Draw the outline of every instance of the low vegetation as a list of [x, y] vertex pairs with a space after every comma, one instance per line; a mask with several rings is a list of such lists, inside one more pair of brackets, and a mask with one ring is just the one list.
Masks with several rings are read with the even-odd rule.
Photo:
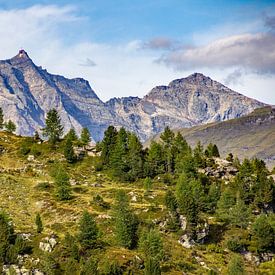
[[[51, 111], [44, 133], [48, 136], [48, 141], [42, 141], [37, 132], [33, 137], [19, 137], [7, 131], [0, 132], [0, 267], [5, 273], [26, 270], [39, 271], [45, 274], [148, 274], [274, 274], [275, 230], [275, 184], [272, 176], [264, 162], [258, 159], [246, 159], [240, 162], [236, 156], [229, 154], [226, 161], [220, 158], [219, 148], [214, 144], [210, 144], [205, 148], [199, 143], [192, 149], [180, 133], [175, 134], [168, 128], [162, 133], [158, 142], [153, 141], [148, 148], [144, 148], [136, 135], [122, 128], [118, 130], [111, 125], [106, 131], [103, 140], [96, 145], [96, 154], [88, 156], [90, 136], [85, 128], [79, 138], [72, 128], [62, 139], [63, 129], [57, 112]], [[80, 148], [85, 154], [80, 156], [76, 153]]]

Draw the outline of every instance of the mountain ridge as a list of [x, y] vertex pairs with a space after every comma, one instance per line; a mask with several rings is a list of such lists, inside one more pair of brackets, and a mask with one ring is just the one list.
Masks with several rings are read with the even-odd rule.
[[17, 134], [26, 135], [32, 135], [34, 131], [43, 128], [46, 114], [51, 108], [56, 108], [60, 115], [66, 133], [72, 126], [79, 133], [84, 126], [90, 130], [94, 142], [100, 140], [106, 128], [111, 124], [117, 127], [124, 127], [128, 130], [136, 132], [143, 141], [151, 136], [160, 132], [167, 126], [172, 128], [187, 127], [217, 121], [221, 121], [246, 115], [255, 109], [267, 105], [256, 100], [244, 96], [231, 90], [220, 83], [200, 73], [195, 73], [187, 77], [171, 81], [168, 85], [156, 86], [142, 98], [136, 97], [113, 98], [104, 103], [90, 86], [88, 81], [82, 78], [67, 79], [63, 76], [51, 74], [35, 64], [24, 50], [20, 50], [16, 56], [10, 59], [0, 61], [0, 106], [4, 109], [5, 119], [12, 119], [17, 126]]

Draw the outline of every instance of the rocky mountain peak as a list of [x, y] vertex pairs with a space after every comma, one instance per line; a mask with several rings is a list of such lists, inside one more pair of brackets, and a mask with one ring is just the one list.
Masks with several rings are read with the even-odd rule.
[[12, 65], [18, 65], [22, 63], [32, 63], [32, 61], [30, 57], [29, 57], [27, 53], [24, 49], [20, 49], [17, 55], [12, 58], [9, 60]]
[[90, 130], [93, 139], [97, 141], [102, 138], [105, 130], [109, 125], [122, 126], [128, 130], [136, 132], [143, 141], [162, 131], [165, 127], [176, 128], [189, 127], [211, 122], [227, 120], [245, 115], [257, 108], [264, 106], [261, 102], [248, 98], [231, 90], [220, 83], [200, 73], [195, 73], [184, 78], [174, 80], [167, 86], [158, 86], [154, 88], [143, 98], [134, 97], [114, 98], [105, 103], [100, 100], [90, 86], [89, 82], [81, 78], [69, 79], [63, 76], [50, 74], [44, 69], [34, 64], [26, 51], [22, 49], [18, 54], [11, 59], [0, 61], [0, 103], [5, 115], [5, 120], [11, 119], [17, 126], [17, 133], [23, 135], [33, 135], [34, 131], [44, 127], [46, 113], [53, 108], [57, 108], [66, 131], [73, 127], [79, 133], [84, 126]]

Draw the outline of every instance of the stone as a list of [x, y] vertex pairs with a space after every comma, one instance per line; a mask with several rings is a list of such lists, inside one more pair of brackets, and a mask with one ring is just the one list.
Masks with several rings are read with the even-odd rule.
[[49, 252], [49, 253], [53, 251], [53, 250], [57, 244], [57, 241], [55, 237], [53, 236], [49, 237], [45, 237], [39, 244], [39, 247], [42, 251]]
[[182, 235], [178, 241], [182, 246], [189, 249], [193, 247], [195, 245], [195, 241], [189, 236], [187, 235], [189, 234], [185, 234], [183, 235]]
[[183, 231], [185, 231], [187, 227], [187, 220], [185, 216], [181, 215], [179, 216], [180, 226]]
[[30, 162], [34, 161], [35, 159], [34, 155], [28, 155], [27, 160]]

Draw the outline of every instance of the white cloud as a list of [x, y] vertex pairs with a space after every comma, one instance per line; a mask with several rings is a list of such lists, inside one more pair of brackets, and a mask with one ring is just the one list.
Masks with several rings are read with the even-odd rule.
[[[0, 59], [6, 59], [15, 55], [22, 46], [37, 65], [41, 65], [50, 72], [68, 77], [82, 77], [88, 80], [100, 98], [106, 100], [111, 97], [117, 97], [133, 95], [142, 96], [155, 86], [169, 83], [173, 79], [187, 76], [193, 72], [194, 65], [200, 68], [197, 70], [221, 82], [235, 69], [228, 70], [225, 65], [223, 70], [215, 69], [210, 66], [213, 61], [217, 64], [223, 64], [219, 59], [219, 55], [226, 58], [224, 62], [236, 64], [225, 53], [245, 47], [239, 41], [258, 40], [263, 41], [263, 37], [252, 35], [243, 36], [216, 41], [202, 48], [188, 48], [172, 53], [169, 57], [174, 62], [172, 67], [164, 66], [154, 61], [159, 58], [159, 52], [149, 51], [142, 49], [143, 41], [137, 40], [117, 45], [100, 43], [89, 40], [78, 39], [76, 31], [76, 38], [69, 42], [65, 39], [78, 28], [79, 33], [85, 25], [85, 19], [78, 15], [77, 10], [71, 6], [46, 6], [38, 5], [26, 9], [8, 10], [0, 10]], [[243, 86], [240, 87], [238, 83], [231, 83], [232, 88], [247, 95], [275, 103], [275, 95], [271, 94], [271, 87], [275, 87], [275, 78], [267, 81], [259, 76], [255, 76], [254, 85], [250, 85], [249, 77], [246, 73], [242, 78]], [[262, 50], [257, 56], [264, 69], [273, 67], [272, 56], [266, 56]], [[243, 48], [238, 57], [243, 58], [248, 67], [250, 58]], [[182, 65], [185, 60], [179, 53], [184, 53], [189, 66], [183, 66], [181, 71], [177, 71], [173, 68]], [[201, 68], [201, 59], [212, 68]], [[263, 96], [261, 84], [266, 88], [267, 93]], [[81, 66], [86, 63], [91, 65], [93, 61], [97, 66]], [[85, 28], [83, 32], [87, 33], [89, 29]], [[274, 53], [272, 48], [269, 43], [270, 51]], [[252, 52], [253, 47], [246, 50]], [[263, 58], [271, 59], [262, 61]], [[265, 45], [262, 46], [267, 49]]]

